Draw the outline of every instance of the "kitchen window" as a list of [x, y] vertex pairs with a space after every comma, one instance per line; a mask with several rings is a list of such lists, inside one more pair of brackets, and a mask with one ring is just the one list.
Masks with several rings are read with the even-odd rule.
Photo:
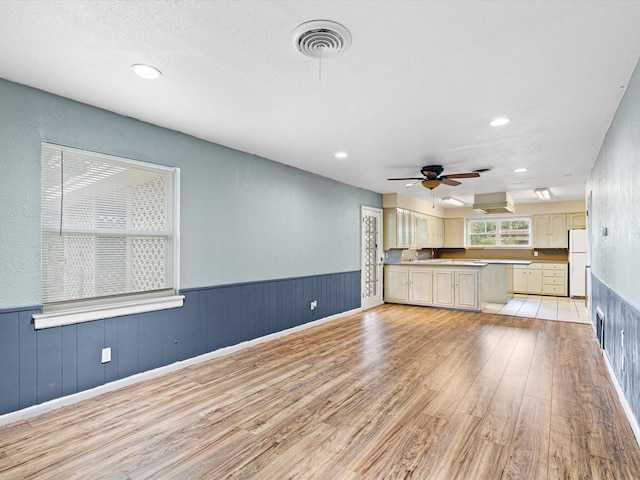
[[508, 248], [531, 247], [531, 226], [532, 224], [531, 217], [484, 217], [482, 218], [471, 218], [467, 219], [467, 246], [472, 247], [501, 247]]
[[176, 294], [178, 286], [178, 227], [179, 169], [147, 163], [50, 144], [43, 142], [41, 158], [41, 287], [43, 313], [34, 315], [36, 328], [44, 328], [116, 316], [182, 306], [183, 297]]

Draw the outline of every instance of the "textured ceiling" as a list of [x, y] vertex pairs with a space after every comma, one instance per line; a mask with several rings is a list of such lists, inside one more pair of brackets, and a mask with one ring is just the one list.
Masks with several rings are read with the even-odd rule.
[[[467, 179], [459, 187], [441, 186], [434, 191], [437, 203], [442, 196], [454, 196], [471, 203], [474, 193], [509, 191], [517, 203], [535, 202], [534, 188], [550, 187], [556, 200], [584, 198], [584, 182], [640, 54], [640, 2], [592, 1], [221, 1], [91, 1], [5, 1], [0, 2], [0, 77], [77, 100], [382, 193], [397, 192], [431, 200], [430, 192], [419, 186], [405, 189], [404, 182], [388, 182], [386, 177], [415, 175], [424, 164], [444, 164], [445, 174], [492, 168], [479, 179]], [[341, 56], [318, 62], [295, 51], [289, 38], [294, 28], [305, 21], [329, 18], [349, 28], [354, 42]], [[162, 79], [147, 82], [135, 76], [129, 68], [133, 63], [148, 63], [163, 71]], [[488, 126], [489, 120], [502, 114], [512, 121], [501, 129]], [[340, 149], [349, 152], [349, 158], [337, 161], [332, 155]], [[523, 175], [512, 172], [517, 167], [529, 168]]]

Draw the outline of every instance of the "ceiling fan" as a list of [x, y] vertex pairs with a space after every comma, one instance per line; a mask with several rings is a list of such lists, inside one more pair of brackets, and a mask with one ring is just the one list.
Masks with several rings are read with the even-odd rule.
[[433, 190], [441, 184], [443, 183], [447, 185], [454, 186], [460, 185], [462, 183], [454, 179], [471, 178], [480, 177], [480, 173], [483, 171], [487, 171], [489, 169], [480, 169], [473, 172], [444, 175], [441, 175], [444, 170], [444, 167], [440, 165], [430, 165], [422, 167], [420, 171], [423, 177], [412, 177], [390, 178], [387, 180], [418, 180], [413, 185], [421, 183], [423, 187]]

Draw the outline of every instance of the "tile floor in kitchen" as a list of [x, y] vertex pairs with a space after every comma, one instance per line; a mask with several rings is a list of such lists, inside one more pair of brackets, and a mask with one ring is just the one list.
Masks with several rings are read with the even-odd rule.
[[555, 297], [551, 296], [529, 295], [515, 294], [513, 298], [506, 304], [499, 304], [489, 303], [483, 311], [487, 313], [525, 317], [541, 319], [582, 323], [591, 323], [586, 311], [584, 298]]

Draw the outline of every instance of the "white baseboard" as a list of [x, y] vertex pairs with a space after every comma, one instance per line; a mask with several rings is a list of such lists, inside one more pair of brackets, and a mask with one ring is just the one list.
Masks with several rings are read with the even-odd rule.
[[602, 351], [602, 355], [605, 361], [606, 366], [615, 388], [624, 411], [629, 422], [637, 442], [640, 446], [640, 427], [637, 420], [619, 383], [612, 366], [605, 351]]
[[205, 354], [151, 370], [143, 372], [80, 392], [55, 399], [20, 410], [0, 415], [0, 426], [6, 425], [29, 418], [69, 405], [146, 380], [151, 379], [193, 365], [232, 353], [313, 327], [337, 320], [362, 311], [361, 307], [352, 310], [319, 319], [311, 322], [234, 345], [216, 350]]

